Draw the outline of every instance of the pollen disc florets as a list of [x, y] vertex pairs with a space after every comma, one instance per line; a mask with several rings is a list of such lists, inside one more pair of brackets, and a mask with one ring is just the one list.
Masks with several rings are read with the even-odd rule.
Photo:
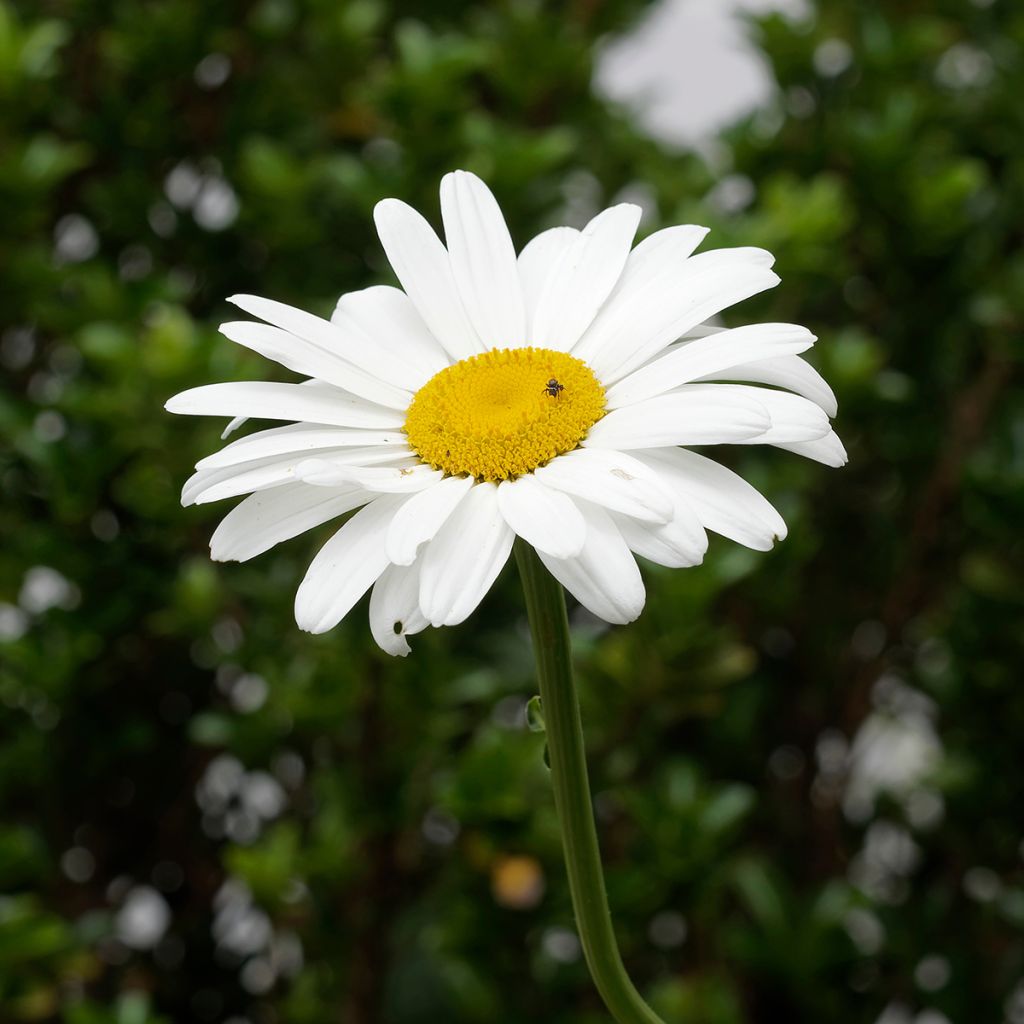
[[[461, 360], [439, 372], [417, 391], [408, 410], [404, 429], [410, 445], [423, 461], [451, 475], [468, 475], [481, 480], [499, 481], [527, 474], [552, 458], [574, 449], [604, 412], [605, 392], [586, 363], [568, 354], [548, 349], [527, 348], [493, 350]], [[554, 380], [561, 388], [548, 386]]]

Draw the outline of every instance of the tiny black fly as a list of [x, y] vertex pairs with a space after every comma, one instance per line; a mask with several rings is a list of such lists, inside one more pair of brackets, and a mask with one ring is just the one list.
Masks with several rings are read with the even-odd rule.
[[543, 392], [554, 398], [558, 398], [560, 393], [565, 390], [564, 385], [560, 384], [555, 378], [550, 378], [543, 390]]

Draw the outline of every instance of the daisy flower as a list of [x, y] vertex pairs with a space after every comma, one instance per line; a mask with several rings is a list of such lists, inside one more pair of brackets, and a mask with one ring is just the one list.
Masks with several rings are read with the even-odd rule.
[[801, 355], [816, 339], [804, 327], [770, 322], [725, 330], [703, 325], [725, 308], [777, 284], [770, 253], [753, 247], [696, 252], [708, 229], [687, 224], [657, 231], [633, 247], [641, 209], [624, 203], [603, 211], [581, 230], [560, 226], [539, 234], [517, 255], [499, 206], [486, 185], [470, 172], [454, 171], [440, 182], [444, 244], [421, 214], [396, 198], [380, 201], [374, 215], [381, 242], [402, 288], [376, 286], [342, 296], [330, 321], [266, 298], [238, 294], [229, 301], [262, 322], [234, 321], [221, 325], [223, 335], [307, 378], [300, 383], [234, 382], [194, 387], [167, 402], [170, 412], [235, 417], [225, 434], [247, 418], [285, 422], [234, 441], [199, 462], [182, 495], [183, 505], [249, 495], [222, 520], [210, 542], [214, 560], [247, 560], [305, 531], [353, 512], [315, 556], [295, 597], [298, 626], [317, 634], [335, 626], [370, 587], [369, 624], [377, 644], [394, 655], [408, 653], [407, 637], [429, 626], [460, 624], [474, 611], [507, 561], [516, 535], [534, 547], [550, 573], [590, 611], [610, 623], [627, 623], [640, 615], [646, 595], [635, 554], [670, 568], [698, 565], [708, 545], [707, 530], [762, 551], [786, 535], [786, 525], [774, 507], [741, 477], [693, 448], [725, 444], [767, 444], [837, 467], [846, 455], [828, 420], [836, 413], [835, 395]]

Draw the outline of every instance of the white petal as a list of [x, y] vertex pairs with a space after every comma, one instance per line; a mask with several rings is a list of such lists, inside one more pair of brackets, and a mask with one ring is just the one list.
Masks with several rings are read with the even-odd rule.
[[414, 561], [421, 545], [425, 542], [431, 540], [475, 483], [472, 477], [447, 477], [431, 487], [415, 494], [399, 511], [394, 518], [386, 538], [386, 548], [389, 561], [399, 565], [409, 565]]
[[524, 306], [514, 247], [499, 206], [489, 188], [476, 176], [466, 171], [455, 171], [444, 176], [440, 185], [441, 209], [450, 261], [457, 289], [468, 317], [486, 348], [521, 347], [527, 342]]
[[257, 459], [234, 466], [211, 469], [197, 470], [183, 485], [181, 496], [181, 505], [204, 504], [230, 497], [270, 488], [295, 480], [296, 458], [286, 456]]
[[415, 392], [429, 379], [451, 363], [448, 355], [431, 333], [407, 294], [399, 289], [387, 286], [375, 286], [340, 296], [331, 320], [345, 335], [350, 342], [345, 353], [354, 362], [381, 379]]
[[405, 418], [403, 412], [355, 399], [327, 385], [311, 386], [274, 382], [229, 382], [200, 386], [181, 393], [168, 400], [165, 407], [169, 412], [192, 415], [239, 416], [262, 419], [300, 421], [330, 425], [376, 429], [402, 427]]
[[776, 442], [776, 446], [780, 448], [824, 464], [831, 467], [841, 467], [847, 463], [848, 457], [844, 447], [841, 441], [833, 430], [823, 437], [815, 440], [801, 442], [783, 443]]
[[254, 316], [288, 332], [312, 342], [329, 351], [340, 351], [343, 341], [337, 328], [328, 321], [311, 313], [272, 299], [246, 294], [237, 294], [228, 298], [228, 301]]
[[313, 560], [295, 596], [295, 616], [298, 627], [313, 633], [326, 632], [340, 621], [385, 569], [387, 560], [384, 549], [384, 538], [392, 517], [406, 497], [387, 494], [375, 500], [356, 513], [321, 549]]
[[674, 505], [671, 494], [662, 487], [656, 475], [636, 459], [621, 452], [594, 448], [574, 451], [559, 457], [534, 472], [537, 479], [551, 487], [570, 493], [611, 510], [648, 521], [666, 523], [672, 518]]
[[426, 220], [410, 206], [395, 199], [385, 199], [375, 206], [374, 217], [380, 239], [394, 272], [432, 334], [454, 360], [460, 360], [485, 350], [463, 309], [446, 249]]
[[517, 262], [523, 293], [529, 343], [534, 344], [529, 328], [533, 321], [533, 315], [547, 280], [555, 266], [580, 233], [577, 229], [566, 227], [556, 227], [545, 231], [533, 238], [520, 253]]
[[830, 429], [827, 414], [816, 404], [797, 395], [787, 392], [738, 384], [717, 384], [712, 383], [686, 385], [679, 391], [692, 393], [701, 390], [719, 399], [724, 391], [757, 402], [766, 408], [771, 419], [771, 427], [758, 437], [739, 439], [734, 443], [745, 444], [756, 444], [815, 440], [827, 434]]
[[779, 279], [770, 268], [770, 255], [759, 249], [713, 250], [694, 256], [669, 272], [660, 272], [631, 290], [628, 302], [616, 303], [614, 294], [580, 343], [581, 351], [594, 333], [601, 346], [591, 358], [574, 352], [586, 361], [607, 386], [636, 369], [690, 329], [735, 303], [777, 284]]
[[834, 392], [821, 375], [805, 360], [796, 355], [790, 355], [749, 362], [728, 367], [725, 371], [705, 376], [701, 380], [724, 379], [732, 381], [746, 381], [782, 387], [802, 396], [818, 405], [832, 418], [837, 414], [837, 402]]
[[360, 448], [378, 447], [391, 452], [409, 452], [406, 436], [400, 431], [375, 431], [318, 426], [302, 423], [297, 423], [261, 431], [241, 438], [199, 461], [196, 469], [224, 467], [262, 457], [303, 453], [328, 448]]
[[730, 329], [720, 325], [703, 324], [699, 324], [686, 332], [681, 336], [680, 341], [674, 344], [680, 344], [686, 341], [690, 341], [712, 336], [729, 330]]
[[[304, 478], [302, 467], [308, 460], [305, 453], [291, 453], [281, 456], [270, 456], [210, 469], [198, 469], [182, 488], [182, 505], [203, 504], [254, 491], [259, 491]], [[415, 463], [415, 457], [410, 461], [411, 450], [406, 447], [396, 449], [379, 446], [363, 449], [347, 448], [335, 450], [328, 449], [320, 453], [323, 459], [333, 465], [343, 464], [352, 467], [355, 472], [372, 472], [363, 468], [388, 463], [402, 465]], [[358, 481], [358, 478], [333, 480], [332, 484], [345, 485]]]
[[630, 254], [617, 283], [603, 308], [573, 350], [574, 355], [590, 364], [624, 331], [631, 331], [637, 319], [649, 305], [653, 296], [658, 295], [678, 278], [689, 257], [708, 233], [708, 228], [693, 225], [682, 225], [660, 230], [639, 243]]
[[662, 296], [662, 306], [642, 325], [638, 325], [633, 339], [621, 339], [595, 366], [607, 383], [612, 383], [640, 366], [674, 340], [704, 320], [743, 300], [777, 285], [781, 279], [770, 269], [771, 256], [760, 249], [738, 248], [708, 252], [692, 257], [673, 288]]
[[[698, 385], [667, 395], [655, 397], [609, 413], [591, 428], [582, 445], [587, 448], [607, 448], [616, 450], [681, 445], [732, 443], [760, 436], [771, 427], [770, 414], [762, 403], [744, 394], [736, 394], [723, 390], [722, 394], [709, 394], [701, 389], [710, 385]], [[727, 389], [726, 385], [709, 386]]]
[[549, 274], [536, 306], [528, 334], [532, 345], [567, 352], [573, 347], [592, 322], [622, 273], [642, 212], [639, 206], [622, 204], [605, 210], [591, 221], [576, 237]]
[[[244, 416], [237, 416], [230, 420], [222, 432], [220, 436], [222, 440], [226, 440], [229, 436], [249, 421], [250, 417]], [[303, 386], [326, 393], [335, 393], [332, 387], [314, 379], [308, 379], [299, 383]]]
[[476, 608], [495, 580], [508, 558], [515, 535], [505, 522], [498, 509], [496, 485], [488, 482], [475, 485], [450, 516], [423, 553], [419, 601], [421, 609], [432, 625], [455, 625], [465, 620]]
[[666, 482], [679, 489], [683, 498], [692, 508], [706, 528], [757, 550], [769, 550], [777, 539], [784, 539], [787, 533], [786, 524], [775, 508], [752, 486], [731, 470], [694, 452], [678, 449], [665, 449], [656, 451], [638, 453], [638, 458], [662, 473]]
[[222, 432], [220, 436], [222, 440], [227, 439], [230, 435], [236, 431], [248, 421], [249, 417], [240, 416], [232, 418]]
[[410, 649], [405, 637], [419, 632], [429, 624], [419, 609], [418, 602], [420, 564], [408, 566], [388, 565], [374, 584], [371, 594], [369, 608], [369, 617], [371, 632], [378, 645], [387, 653], [403, 657], [409, 653]]
[[373, 495], [358, 488], [330, 490], [312, 487], [301, 483], [293, 483], [253, 494], [240, 503], [221, 521], [211, 538], [211, 557], [218, 561], [246, 561], [282, 542], [356, 508], [372, 499]]
[[[313, 458], [324, 461], [332, 465], [342, 465], [351, 467], [355, 470], [384, 466], [393, 467], [382, 472], [392, 472], [394, 468], [421, 464], [417, 455], [406, 443], [393, 445], [379, 445], [358, 448], [354, 447], [324, 448], [316, 451]], [[309, 461], [307, 452], [291, 453], [300, 467], [304, 461]]]
[[585, 539], [585, 523], [582, 515], [572, 499], [565, 493], [548, 487], [531, 473], [512, 481], [505, 481], [498, 485], [498, 506], [505, 520], [515, 533], [539, 550], [558, 558], [572, 557], [581, 553]]
[[270, 325], [248, 321], [234, 321], [221, 324], [219, 329], [227, 338], [294, 371], [339, 387], [363, 399], [401, 410], [406, 409], [411, 401], [411, 393], [364, 372], [335, 352], [329, 351], [310, 341]]
[[321, 463], [336, 472], [337, 480], [309, 480], [308, 483], [322, 483], [327, 486], [349, 486], [353, 483], [362, 483], [361, 474], [368, 474], [365, 487], [372, 491], [403, 491], [410, 488], [370, 485], [375, 473], [385, 482], [402, 468], [419, 465], [419, 461], [406, 446], [377, 446], [368, 448], [320, 449], [317, 460], [311, 460], [305, 452], [254, 459], [226, 466], [197, 470], [184, 486], [182, 496], [183, 504], [201, 504], [271, 487], [295, 480], [305, 480], [313, 462]]
[[392, 392], [407, 390], [393, 386], [387, 360], [381, 358], [372, 344], [368, 345], [359, 337], [353, 337], [336, 324], [317, 316], [276, 301], [256, 296], [238, 294], [228, 300], [247, 312], [330, 353], [334, 353], [364, 371], [364, 375], [387, 385]]
[[[738, 364], [754, 360], [795, 354], [811, 347], [816, 339], [806, 328], [788, 324], [756, 324], [716, 333], [710, 336], [684, 344], [642, 367], [612, 386], [607, 393], [607, 408], [613, 409], [629, 405], [649, 397], [664, 393], [680, 385], [719, 374]], [[723, 375], [729, 379], [734, 379], [728, 374]]]
[[304, 459], [295, 469], [296, 477], [310, 484], [321, 486], [340, 486], [354, 484], [373, 492], [406, 494], [425, 489], [440, 481], [443, 473], [413, 459], [404, 460], [400, 465], [384, 467], [365, 467], [346, 464], [342, 460], [334, 461], [328, 458]]
[[635, 553], [657, 564], [674, 568], [690, 567], [701, 564], [708, 545], [707, 535], [697, 516], [688, 505], [678, 499], [676, 516], [667, 524], [647, 523], [615, 513], [612, 518], [630, 549]]
[[584, 503], [580, 506], [587, 525], [586, 543], [580, 555], [574, 558], [556, 559], [539, 550], [538, 555], [551, 573], [581, 604], [598, 617], [608, 622], [622, 624], [633, 621], [641, 613], [645, 599], [645, 590], [636, 562], [609, 514], [602, 508]]

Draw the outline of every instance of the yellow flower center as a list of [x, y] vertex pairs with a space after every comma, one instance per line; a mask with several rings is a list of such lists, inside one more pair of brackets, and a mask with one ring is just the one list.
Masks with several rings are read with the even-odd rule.
[[604, 411], [605, 392], [589, 367], [577, 358], [558, 351], [530, 347], [489, 351], [460, 361], [439, 372], [417, 391], [409, 408], [404, 428], [410, 445], [424, 462], [451, 475], [469, 475], [481, 480], [500, 481], [528, 473], [549, 460], [576, 447]]

